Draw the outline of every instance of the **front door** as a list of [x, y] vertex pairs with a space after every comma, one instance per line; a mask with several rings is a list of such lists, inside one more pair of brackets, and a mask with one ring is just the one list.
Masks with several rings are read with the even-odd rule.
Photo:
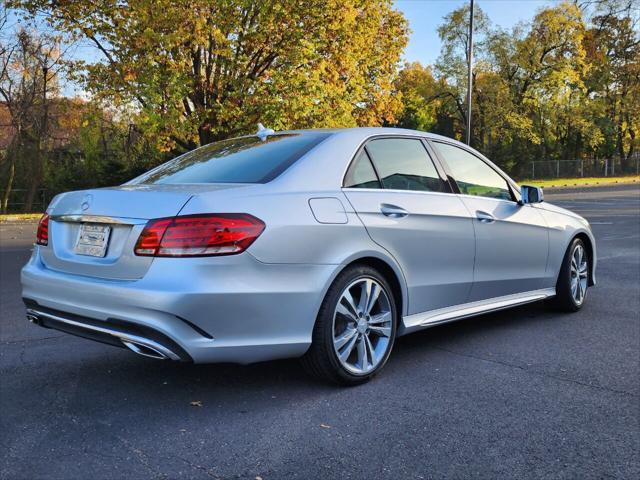
[[480, 158], [455, 145], [439, 142], [432, 142], [434, 146], [460, 190], [460, 197], [473, 219], [476, 241], [476, 254], [473, 285], [469, 299], [470, 302], [535, 290], [543, 287], [549, 244], [548, 229], [544, 218], [536, 208], [530, 205], [519, 205], [513, 196], [508, 183], [503, 176]]

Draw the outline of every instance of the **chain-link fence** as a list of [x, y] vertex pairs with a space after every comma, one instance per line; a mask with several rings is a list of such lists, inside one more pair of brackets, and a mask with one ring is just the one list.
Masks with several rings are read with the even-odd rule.
[[622, 175], [640, 175], [640, 155], [636, 155], [627, 161], [624, 169], [623, 164], [619, 158], [603, 159], [569, 160], [552, 160], [534, 161], [530, 162], [528, 171], [526, 175], [531, 179], [566, 178], [595, 177], [602, 177]]
[[[27, 193], [27, 189], [12, 189], [9, 195], [6, 210], [7, 213], [19, 213], [24, 211], [25, 201]], [[50, 196], [47, 189], [39, 189], [34, 199], [30, 213], [44, 212], [50, 199]], [[0, 190], [0, 201], [4, 200], [5, 191]]]

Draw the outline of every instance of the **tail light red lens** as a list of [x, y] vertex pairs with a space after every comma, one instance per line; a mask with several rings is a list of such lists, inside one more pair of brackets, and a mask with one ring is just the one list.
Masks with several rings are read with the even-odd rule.
[[44, 246], [48, 245], [49, 216], [46, 212], [41, 218], [38, 225], [37, 231], [37, 235], [36, 244]]
[[262, 221], [248, 214], [208, 214], [206, 215], [190, 215], [150, 220], [141, 233], [134, 250], [135, 254], [139, 256], [171, 257], [231, 255], [240, 253], [247, 249], [259, 236], [266, 227]]

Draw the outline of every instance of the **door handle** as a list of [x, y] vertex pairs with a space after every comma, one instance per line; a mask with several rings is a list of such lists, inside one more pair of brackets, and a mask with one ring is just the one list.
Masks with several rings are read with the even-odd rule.
[[380, 209], [381, 213], [386, 216], [392, 218], [402, 218], [408, 216], [409, 212], [402, 208], [398, 206], [389, 204], [381, 204]]
[[483, 223], [493, 223], [495, 222], [495, 218], [490, 214], [486, 212], [480, 211], [476, 211], [476, 215], [479, 221]]

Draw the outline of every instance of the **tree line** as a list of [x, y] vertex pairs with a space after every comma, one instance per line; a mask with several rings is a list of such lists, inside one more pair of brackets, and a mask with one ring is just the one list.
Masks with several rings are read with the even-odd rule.
[[[448, 13], [437, 30], [443, 47], [435, 64], [402, 63], [402, 54], [408, 40], [409, 25], [390, 0], [282, 0], [271, 2], [229, 0], [176, 2], [168, 0], [8, 0], [0, 14], [0, 188], [3, 212], [11, 206], [30, 211], [37, 207], [39, 190], [45, 187], [50, 192], [118, 184], [182, 152], [216, 140], [253, 132], [258, 121], [275, 129], [385, 125], [421, 129], [463, 140], [465, 132], [469, 9], [467, 5]], [[495, 27], [479, 7], [475, 10], [472, 145], [516, 177], [524, 175], [531, 160], [603, 158], [618, 157], [623, 169], [630, 172], [639, 147], [640, 109], [640, 44], [638, 5], [632, 0], [589, 0], [554, 4], [542, 8], [529, 23], [521, 23], [508, 30]], [[72, 45], [88, 45], [99, 54], [89, 60], [69, 54]], [[64, 95], [68, 81], [80, 86], [87, 93], [82, 100]], [[11, 19], [18, 19], [16, 28], [7, 28]]]

